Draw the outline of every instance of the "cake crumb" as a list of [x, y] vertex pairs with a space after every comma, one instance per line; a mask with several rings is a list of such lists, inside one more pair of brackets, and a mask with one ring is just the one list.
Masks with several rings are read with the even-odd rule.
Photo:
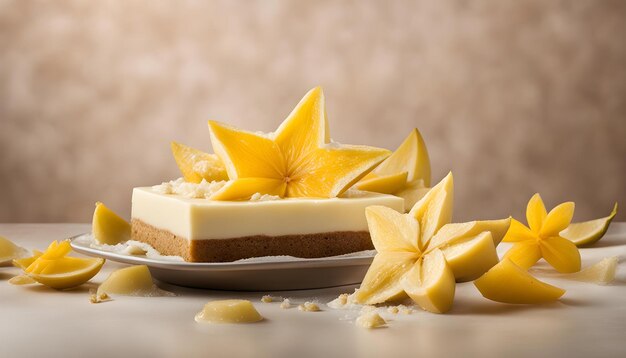
[[401, 314], [409, 315], [413, 313], [413, 309], [404, 305], [401, 305], [397, 306], [398, 309]]
[[261, 302], [266, 303], [270, 303], [274, 301], [273, 297], [269, 295], [264, 295], [263, 297], [262, 295]]
[[146, 250], [141, 247], [137, 245], [131, 244], [128, 245], [128, 246], [123, 252], [130, 255], [140, 256], [141, 255], [145, 255], [147, 254], [147, 250]]
[[90, 298], [90, 302], [94, 304], [99, 303], [110, 300], [111, 299], [106, 292], [103, 292], [99, 294], [95, 293], [91, 293]]
[[281, 302], [280, 307], [282, 309], [287, 309], [291, 307], [291, 303], [289, 299], [287, 298], [286, 298]]
[[398, 314], [399, 312], [399, 310], [397, 306], [389, 306], [387, 309], [388, 312], [392, 314]]
[[366, 313], [373, 312], [377, 310], [377, 307], [372, 305], [365, 305], [361, 308], [360, 312], [361, 314]]
[[387, 322], [376, 312], [367, 312], [362, 314], [356, 319], [355, 324], [358, 326], [369, 329], [378, 328], [384, 326]]
[[336, 298], [328, 303], [327, 306], [334, 309], [343, 309], [350, 304], [351, 304], [350, 295], [346, 293], [342, 293], [344, 294], [341, 294]]
[[318, 305], [315, 303], [306, 301], [304, 304], [300, 304], [298, 307], [299, 311], [312, 312], [320, 311], [320, 309]]

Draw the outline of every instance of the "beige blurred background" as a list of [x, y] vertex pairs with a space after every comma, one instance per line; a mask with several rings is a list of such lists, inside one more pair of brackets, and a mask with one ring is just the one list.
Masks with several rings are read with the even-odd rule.
[[618, 218], [626, 220], [626, 2], [622, 1], [349, 1], [59, 1], [0, 1], [0, 222], [88, 222], [97, 199], [129, 217], [131, 187], [156, 184], [180, 176], [168, 149], [170, 139], [208, 150], [210, 145], [206, 120], [216, 119], [252, 130], [273, 131], [308, 89], [321, 84], [325, 90], [332, 137], [339, 142], [395, 148], [414, 126], [419, 128], [428, 144], [436, 181], [452, 169], [455, 175], [456, 220], [522, 215], [529, 196], [540, 191], [549, 207], [566, 200], [575, 200], [577, 221], [607, 215], [616, 200], [624, 206]]

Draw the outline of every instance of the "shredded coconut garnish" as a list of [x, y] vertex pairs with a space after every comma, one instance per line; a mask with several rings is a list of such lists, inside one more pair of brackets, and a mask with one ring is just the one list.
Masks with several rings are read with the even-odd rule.
[[320, 311], [320, 309], [318, 305], [315, 303], [306, 301], [304, 304], [300, 304], [298, 307], [299, 311], [312, 312]]
[[282, 309], [287, 309], [291, 307], [291, 303], [289, 299], [287, 298], [285, 298], [281, 303], [279, 307]]
[[178, 178], [178, 179], [153, 186], [152, 189], [160, 194], [173, 195], [171, 194], [180, 195], [187, 198], [208, 198], [210, 197], [224, 186], [226, 182], [224, 181], [216, 181], [208, 182], [204, 179], [199, 183], [193, 183], [187, 182], [182, 178]]
[[266, 201], [279, 200], [280, 198], [279, 196], [266, 194], [265, 194], [256, 193], [251, 196], [250, 201]]

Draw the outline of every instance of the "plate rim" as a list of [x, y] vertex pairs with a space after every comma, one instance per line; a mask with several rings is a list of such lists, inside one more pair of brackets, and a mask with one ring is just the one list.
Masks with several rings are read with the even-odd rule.
[[71, 247], [77, 252], [83, 254], [94, 257], [99, 257], [122, 263], [133, 264], [144, 264], [150, 267], [182, 271], [214, 271], [255, 270], [295, 269], [370, 265], [375, 255], [374, 254], [361, 257], [341, 257], [343, 256], [288, 260], [290, 261], [246, 262], [221, 262], [217, 263], [176, 261], [161, 260], [153, 258], [134, 256], [103, 250], [86, 246], [76, 242], [76, 240], [92, 233], [86, 232], [69, 238]]

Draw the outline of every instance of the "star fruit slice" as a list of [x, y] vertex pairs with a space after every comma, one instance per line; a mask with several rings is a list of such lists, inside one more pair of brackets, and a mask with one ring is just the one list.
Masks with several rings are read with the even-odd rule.
[[100, 244], [114, 245], [129, 240], [131, 236], [131, 227], [129, 223], [107, 207], [102, 202], [97, 202], [92, 221], [92, 233], [95, 241]]
[[[209, 125], [213, 148], [224, 164], [229, 178], [236, 183], [226, 185], [211, 198], [215, 200], [244, 200], [249, 198], [252, 191], [284, 197], [309, 197], [330, 198], [338, 196], [354, 184], [390, 154], [388, 150], [365, 146], [345, 145], [330, 141], [322, 90], [318, 87], [308, 92], [288, 117], [274, 133], [262, 134], [242, 130], [210, 120]], [[246, 180], [245, 185], [238, 185], [241, 180]]]
[[618, 210], [618, 205], [616, 202], [609, 216], [603, 218], [577, 223], [572, 223], [564, 230], [560, 232], [560, 236], [573, 242], [578, 247], [591, 245], [598, 241], [606, 234], [611, 222], [616, 215]]
[[536, 304], [552, 302], [557, 300], [566, 292], [563, 289], [550, 285], [535, 278], [522, 268], [516, 265], [510, 260], [505, 258], [481, 277], [474, 281], [475, 286], [485, 298], [498, 302], [516, 304]]
[[394, 193], [393, 195], [403, 198], [405, 201], [405, 208], [407, 208], [407, 212], [411, 208], [422, 198], [429, 192], [430, 188], [425, 186], [423, 180], [419, 179], [418, 180], [407, 182], [402, 190]]
[[13, 259], [18, 259], [26, 256], [30, 253], [28, 250], [17, 245], [11, 241], [1, 236], [0, 237], [0, 266], [4, 266], [11, 263]]
[[[379, 176], [373, 176], [369, 178], [364, 178], [356, 185], [359, 190], [375, 192], [386, 194], [393, 194], [404, 189], [407, 183], [408, 171]], [[371, 171], [368, 175], [372, 175]]]
[[[105, 260], [101, 258], [83, 258], [71, 257], [65, 256], [72, 250], [68, 240], [60, 242], [54, 241], [40, 256], [34, 256], [34, 260], [23, 270], [27, 275], [42, 284], [55, 289], [65, 289], [78, 286], [88, 281], [99, 272]], [[23, 266], [27, 261], [16, 261], [16, 266]]]
[[206, 153], [200, 150], [172, 141], [171, 144], [171, 150], [175, 160], [185, 180], [192, 183], [200, 183], [204, 178], [207, 182], [229, 180], [224, 165], [217, 155]]

